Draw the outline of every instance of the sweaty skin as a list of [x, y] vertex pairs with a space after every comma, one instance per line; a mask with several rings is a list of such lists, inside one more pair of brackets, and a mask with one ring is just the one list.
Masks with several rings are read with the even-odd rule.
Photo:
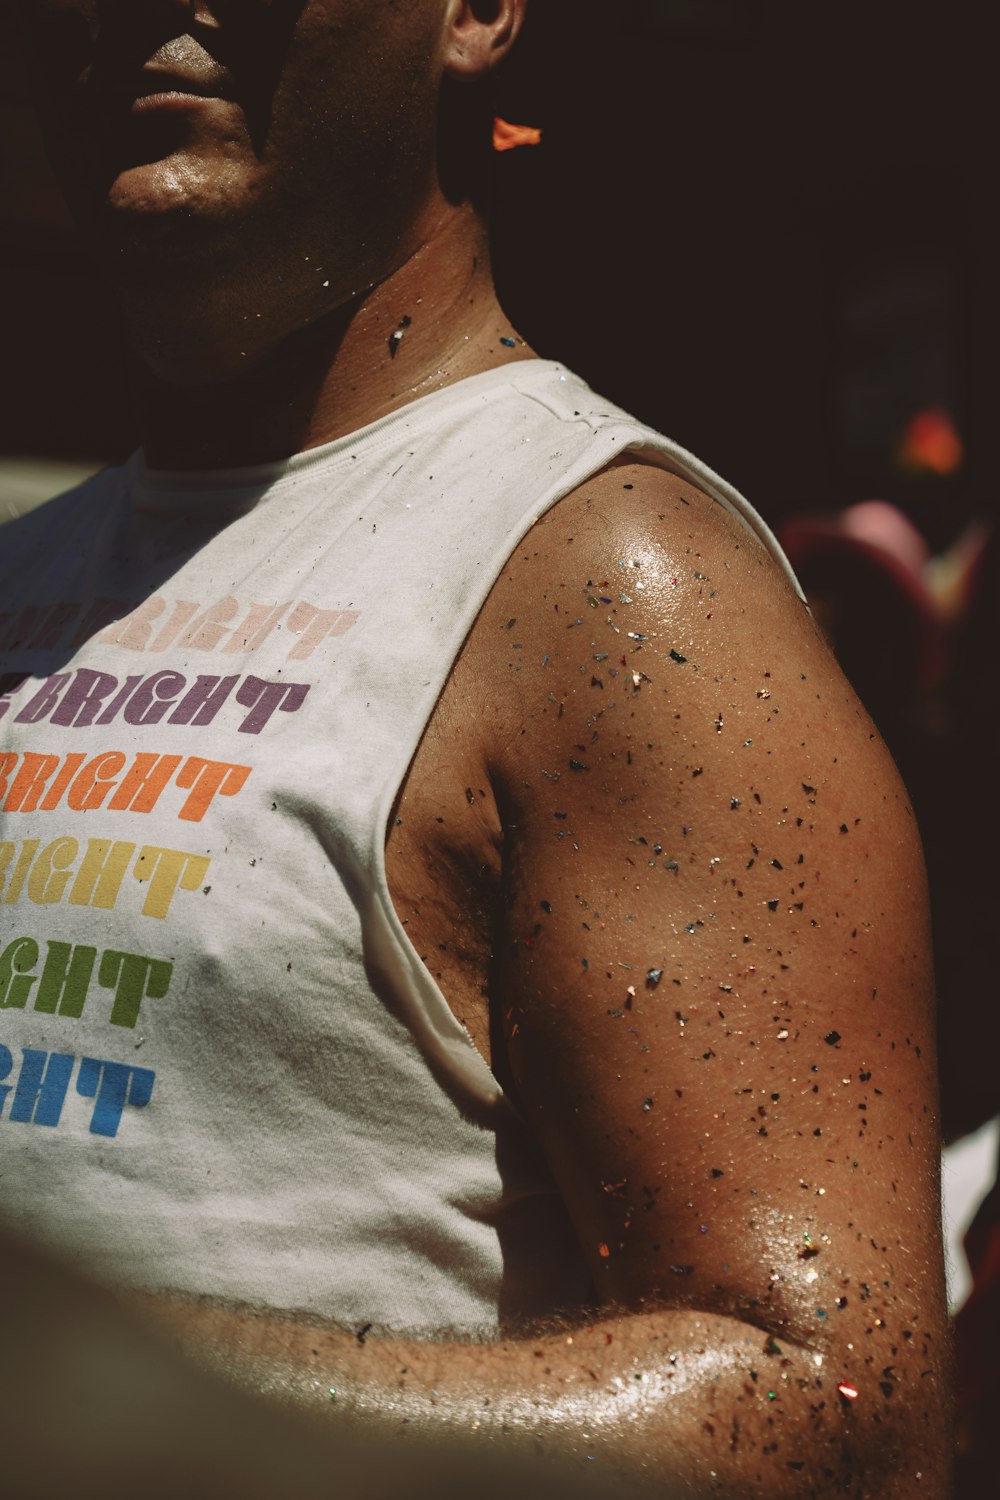
[[[554, 507], [517, 547], [465, 644], [415, 758], [387, 838], [389, 888], [410, 935], [457, 1015], [532, 1122], [591, 1262], [599, 1306], [587, 1325], [515, 1331], [498, 1343], [382, 1341], [243, 1310], [140, 1299], [150, 1318], [230, 1379], [328, 1418], [332, 1410], [391, 1432], [474, 1432], [478, 1441], [571, 1449], [583, 1465], [628, 1470], [655, 1494], [944, 1496], [947, 1395], [930, 968], [922, 861], [912, 817], [892, 763], [792, 589], [752, 536], [692, 486], [644, 465], [615, 465]], [[524, 6], [515, 0], [323, 0], [255, 6], [41, 0], [33, 55], [54, 152], [91, 239], [117, 270], [134, 339], [147, 455], [156, 467], [259, 463], [330, 440], [439, 385], [532, 351], [511, 338], [490, 282], [484, 228], [468, 201], [442, 186], [438, 95], [485, 74], [513, 43]], [[159, 117], [154, 131], [108, 102], [134, 86], [134, 59], [191, 68], [218, 61], [227, 95]], [[404, 310], [417, 309], [394, 357], [387, 346]], [[71, 84], [51, 62], [58, 31]]]

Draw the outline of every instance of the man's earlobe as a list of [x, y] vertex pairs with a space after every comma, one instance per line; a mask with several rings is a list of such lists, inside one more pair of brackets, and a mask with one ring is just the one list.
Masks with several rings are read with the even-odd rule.
[[517, 37], [523, 22], [528, 0], [454, 0], [449, 13], [445, 55], [445, 72], [457, 81], [472, 81], [484, 75], [506, 57]]

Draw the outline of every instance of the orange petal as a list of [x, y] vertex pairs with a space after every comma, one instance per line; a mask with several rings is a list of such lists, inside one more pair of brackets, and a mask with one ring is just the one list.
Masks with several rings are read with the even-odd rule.
[[517, 147], [540, 145], [542, 129], [529, 126], [513, 124], [495, 116], [493, 131], [493, 148], [497, 151], [506, 151]]

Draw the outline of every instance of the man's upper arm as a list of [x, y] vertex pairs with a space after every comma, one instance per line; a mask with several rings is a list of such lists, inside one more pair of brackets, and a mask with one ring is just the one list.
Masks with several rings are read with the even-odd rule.
[[517, 1090], [565, 1195], [604, 1300], [634, 1307], [653, 1301], [727, 1313], [816, 1350], [880, 1401], [916, 1399], [942, 1327], [934, 1068], [923, 870], [914, 823], [890, 759], [778, 568], [736, 521], [680, 480], [647, 467], [614, 468], [556, 508], [526, 537], [493, 596], [498, 626], [517, 615], [517, 631], [493, 630], [494, 668], [507, 674], [502, 707], [517, 731], [495, 755], [494, 780], [504, 825], [506, 916], [493, 985]]

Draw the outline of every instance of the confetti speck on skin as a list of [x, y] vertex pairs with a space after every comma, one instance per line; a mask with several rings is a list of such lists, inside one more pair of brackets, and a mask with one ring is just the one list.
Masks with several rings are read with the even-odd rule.
[[669, 653], [671, 659], [678, 664], [684, 664], [687, 662], [687, 658], [672, 648]]
[[661, 969], [651, 968], [646, 975], [646, 984], [648, 988], [655, 989], [661, 980], [663, 971]]
[[601, 1242], [598, 1247], [599, 1255], [603, 1258], [608, 1258], [610, 1255], [610, 1250], [608, 1244], [604, 1242]]
[[412, 323], [412, 318], [408, 315], [404, 315], [401, 319], [397, 328], [390, 336], [388, 342], [388, 346], [390, 357], [394, 359], [398, 351], [406, 330]]
[[845, 1381], [838, 1382], [837, 1390], [841, 1397], [847, 1401], [852, 1401], [858, 1398], [859, 1393], [856, 1387]]
[[511, 348], [516, 347], [516, 340], [511, 337], [502, 336], [500, 339], [501, 344], [506, 347]]
[[841, 1034], [834, 1029], [823, 1038], [827, 1045], [834, 1046], [841, 1040]]

